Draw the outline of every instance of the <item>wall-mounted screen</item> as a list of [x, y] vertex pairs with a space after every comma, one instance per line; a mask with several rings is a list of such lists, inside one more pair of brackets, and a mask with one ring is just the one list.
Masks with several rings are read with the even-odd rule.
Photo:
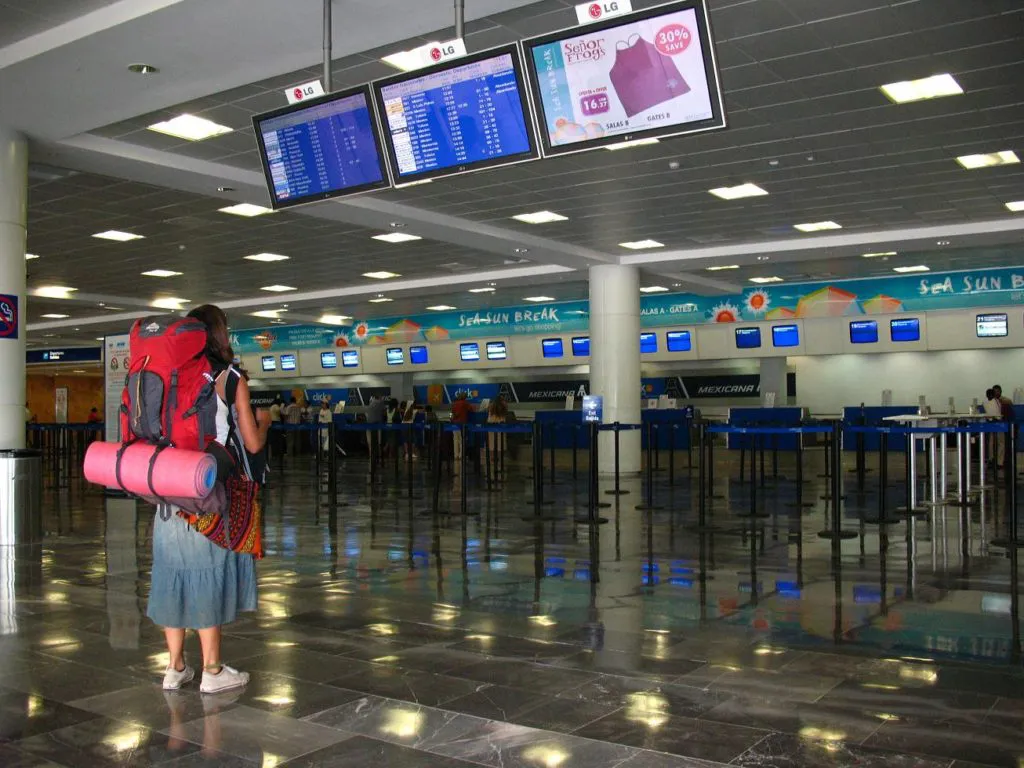
[[751, 328], [739, 328], [735, 329], [735, 335], [736, 347], [739, 349], [755, 349], [761, 347], [761, 333], [760, 328], [755, 327]]
[[918, 318], [902, 318], [890, 320], [890, 331], [891, 341], [896, 342], [912, 342], [920, 340], [920, 325]]
[[866, 344], [878, 342], [878, 326], [876, 321], [871, 320], [865, 321], [853, 321], [849, 323], [849, 328], [850, 340], [852, 344]]
[[361, 86], [308, 102], [304, 102], [253, 117], [253, 123], [272, 205], [276, 209], [389, 186], [377, 123], [371, 107], [369, 86]]
[[558, 338], [542, 339], [542, 356], [545, 358], [562, 358], [564, 354], [562, 339]]
[[652, 332], [647, 332], [640, 335], [640, 350], [641, 354], [650, 354], [658, 352], [657, 334]]
[[334, 352], [322, 352], [320, 356], [322, 369], [335, 369], [337, 366], [337, 354]]
[[539, 154], [528, 105], [525, 77], [518, 47], [513, 44], [373, 83], [374, 93], [384, 129], [384, 138], [397, 184], [538, 158]]
[[774, 347], [794, 347], [799, 346], [800, 342], [799, 335], [799, 327], [795, 324], [772, 326], [772, 338]]
[[684, 352], [691, 351], [692, 347], [691, 338], [691, 333], [688, 331], [669, 331], [666, 335], [667, 348], [669, 352]]
[[464, 362], [474, 362], [480, 360], [479, 344], [474, 342], [460, 344], [460, 359]]
[[584, 356], [585, 357], [590, 355], [590, 337], [572, 337], [572, 352], [574, 357]]
[[581, 151], [614, 143], [715, 129], [725, 127], [722, 94], [703, 0], [686, 0], [625, 16], [524, 41], [545, 155]]
[[428, 364], [428, 348], [424, 345], [418, 345], [416, 346], [411, 346], [409, 350], [410, 354], [410, 362], [414, 365]]
[[400, 365], [404, 364], [404, 352], [402, 347], [386, 348], [386, 361], [387, 365]]
[[346, 368], [359, 366], [359, 354], [358, 350], [347, 350], [342, 352], [342, 365]]
[[296, 371], [296, 355], [292, 354], [283, 354], [280, 356], [281, 370], [284, 371]]
[[976, 333], [979, 338], [1004, 337], [1008, 335], [1008, 316], [1004, 313], [997, 313], [995, 314], [979, 314], [976, 318]]
[[271, 355], [272, 356], [261, 356], [261, 367], [264, 372], [277, 371], [277, 361], [275, 357]]
[[496, 341], [486, 343], [486, 354], [488, 360], [503, 360], [507, 359], [507, 351], [505, 342]]

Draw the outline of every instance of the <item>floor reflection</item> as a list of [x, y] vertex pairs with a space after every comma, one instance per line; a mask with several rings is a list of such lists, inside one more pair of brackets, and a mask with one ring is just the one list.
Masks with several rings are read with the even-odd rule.
[[[1006, 493], [998, 483], [981, 489], [973, 506], [937, 505], [908, 518], [897, 511], [905, 496], [901, 457], [893, 454], [888, 472], [843, 473], [838, 515], [822, 455], [809, 450], [801, 473], [787, 454], [741, 478], [736, 455], [716, 450], [715, 478], [700, 505], [699, 479], [680, 453], [673, 471], [657, 471], [650, 505], [642, 478], [599, 482], [595, 500], [606, 525], [579, 525], [589, 506], [586, 461], [559, 457], [554, 483], [545, 469], [544, 505], [535, 505], [527, 467], [510, 462], [498, 480], [471, 471], [465, 485], [421, 462], [396, 470], [391, 462], [371, 483], [358, 457], [339, 467], [334, 504], [325, 477], [310, 460], [289, 459], [266, 493], [266, 560], [260, 564], [261, 611], [226, 629], [226, 660], [253, 673], [251, 686], [224, 699], [189, 690], [165, 696], [155, 684], [165, 663], [160, 632], [144, 618], [153, 512], [126, 499], [106, 499], [78, 483], [46, 496], [47, 539], [37, 551], [0, 551], [0, 763], [75, 765], [438, 765], [608, 766], [801, 765], [1016, 765], [1023, 753], [1024, 676], [1016, 665], [1020, 647], [1017, 551], [1000, 545], [1007, 529]], [[198, 641], [190, 632], [186, 650], [198, 658]]]

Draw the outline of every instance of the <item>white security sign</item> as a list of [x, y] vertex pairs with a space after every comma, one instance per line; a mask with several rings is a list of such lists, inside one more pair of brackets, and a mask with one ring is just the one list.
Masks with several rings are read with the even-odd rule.
[[605, 0], [601, 1], [589, 2], [578, 4], [575, 8], [579, 24], [583, 25], [632, 12], [631, 0]]
[[286, 97], [289, 104], [294, 104], [316, 98], [325, 94], [323, 86], [319, 79], [314, 81], [309, 82], [291, 87], [285, 90]]
[[120, 409], [122, 392], [125, 386], [127, 372], [130, 364], [129, 353], [129, 334], [106, 335], [104, 345], [104, 366], [105, 372], [104, 393], [105, 401], [104, 405], [105, 439], [112, 442], [120, 441]]

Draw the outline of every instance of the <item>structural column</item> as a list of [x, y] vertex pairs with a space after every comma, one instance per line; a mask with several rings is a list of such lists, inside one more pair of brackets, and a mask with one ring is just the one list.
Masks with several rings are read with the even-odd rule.
[[[640, 316], [639, 270], [635, 267], [611, 264], [590, 267], [590, 393], [603, 396], [603, 423], [639, 424], [641, 416], [641, 386], [639, 342]], [[627, 431], [620, 434], [620, 473], [627, 474], [640, 472], [640, 431]], [[599, 469], [602, 474], [614, 473], [614, 434], [602, 431], [600, 439]]]
[[0, 450], [25, 448], [26, 362], [25, 315], [26, 269], [25, 255], [26, 239], [28, 146], [25, 137], [0, 126]]

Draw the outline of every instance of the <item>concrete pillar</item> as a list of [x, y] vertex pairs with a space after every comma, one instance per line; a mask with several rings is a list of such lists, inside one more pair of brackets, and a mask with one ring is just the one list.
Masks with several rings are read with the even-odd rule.
[[[25, 448], [26, 360], [25, 318], [26, 269], [25, 265], [26, 239], [28, 147], [25, 137], [0, 126], [0, 369], [3, 373], [0, 379], [0, 450]], [[16, 314], [14, 327], [8, 331], [6, 321], [10, 318], [9, 311]]]
[[[590, 268], [590, 392], [603, 397], [603, 422], [608, 423], [639, 424], [641, 416], [641, 385], [639, 339], [640, 329], [639, 271], [637, 267], [617, 265], [598, 265]], [[628, 431], [620, 433], [620, 473], [627, 474], [640, 472], [640, 431]], [[599, 470], [603, 474], [614, 473], [614, 435], [610, 432], [602, 432], [600, 440]]]
[[787, 357], [760, 358], [760, 392], [762, 404], [766, 404], [765, 394], [769, 392], [776, 392], [775, 407], [781, 407], [787, 405]]

